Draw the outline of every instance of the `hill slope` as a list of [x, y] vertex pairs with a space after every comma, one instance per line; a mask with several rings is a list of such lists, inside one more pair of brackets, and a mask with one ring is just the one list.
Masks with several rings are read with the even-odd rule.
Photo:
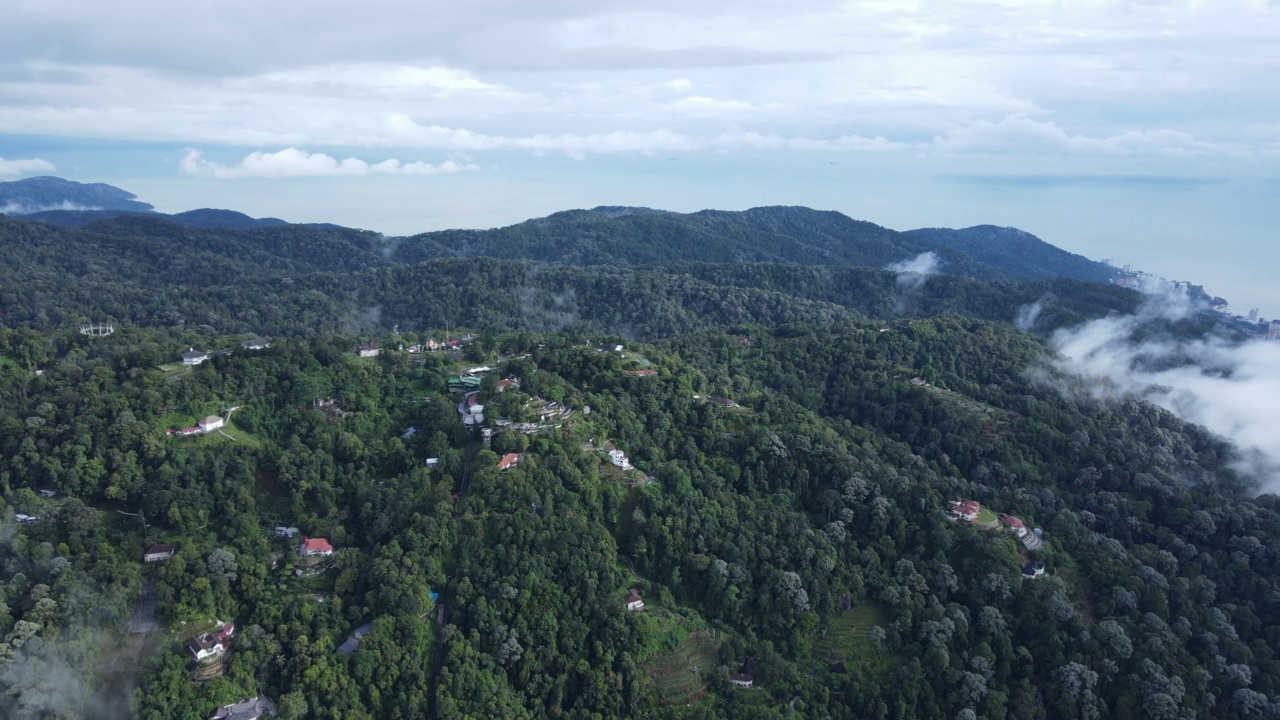
[[421, 234], [400, 240], [392, 256], [400, 263], [450, 256], [486, 256], [580, 265], [634, 265], [685, 260], [715, 263], [780, 262], [814, 265], [884, 267], [931, 251], [940, 259], [941, 271], [984, 279], [1062, 277], [1099, 281], [1101, 274], [1089, 265], [1061, 261], [1077, 257], [1056, 249], [1058, 254], [1048, 253], [1040, 246], [1051, 247], [1028, 234], [1006, 238], [1002, 247], [992, 250], [970, 242], [972, 253], [957, 243], [936, 241], [926, 233], [902, 233], [834, 212], [798, 207], [761, 207], [741, 212], [707, 211], [685, 214], [638, 208], [599, 207], [592, 210], [566, 211], [506, 227], [487, 230], [450, 230]]
[[905, 235], [961, 252], [979, 262], [1003, 268], [1012, 275], [1026, 278], [1049, 277], [1067, 277], [1098, 282], [1107, 282], [1117, 276], [1117, 271], [1107, 265], [1061, 249], [1017, 228], [982, 225], [963, 229], [930, 228], [907, 231]]

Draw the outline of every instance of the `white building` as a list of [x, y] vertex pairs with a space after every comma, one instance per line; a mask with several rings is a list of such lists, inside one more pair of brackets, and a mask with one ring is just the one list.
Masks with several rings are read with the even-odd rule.
[[221, 428], [225, 426], [225, 420], [221, 417], [214, 415], [210, 415], [199, 421], [198, 425], [201, 431], [207, 433]]
[[633, 467], [626, 457], [624, 452], [620, 450], [613, 450], [608, 453], [612, 464], [624, 470], [629, 470]]
[[203, 351], [195, 351], [193, 347], [181, 354], [181, 358], [184, 365], [192, 366], [199, 365], [210, 358], [210, 354]]

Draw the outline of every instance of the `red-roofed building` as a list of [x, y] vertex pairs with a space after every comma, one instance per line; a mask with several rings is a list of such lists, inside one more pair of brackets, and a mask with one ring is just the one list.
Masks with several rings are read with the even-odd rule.
[[512, 453], [508, 453], [501, 458], [497, 466], [499, 470], [505, 471], [517, 466], [521, 458], [520, 454]]
[[635, 376], [644, 377], [654, 376], [657, 375], [657, 370], [648, 369], [646, 370], [623, 370], [624, 374]]
[[329, 542], [323, 538], [309, 539], [304, 536], [303, 540], [298, 549], [298, 554], [305, 557], [323, 556], [325, 557], [333, 555], [333, 548]]
[[235, 633], [236, 629], [234, 622], [227, 622], [219, 629], [209, 634], [209, 640], [227, 645]]
[[1022, 520], [1016, 517], [1004, 514], [1001, 514], [1000, 518], [1016, 532], [1026, 530], [1025, 525]]
[[977, 501], [955, 498], [950, 501], [951, 509], [948, 513], [952, 520], [959, 521], [973, 522], [977, 518], [981, 511], [981, 505]]
[[514, 381], [510, 379], [501, 379], [497, 384], [497, 391], [501, 393], [511, 386], [515, 385]]

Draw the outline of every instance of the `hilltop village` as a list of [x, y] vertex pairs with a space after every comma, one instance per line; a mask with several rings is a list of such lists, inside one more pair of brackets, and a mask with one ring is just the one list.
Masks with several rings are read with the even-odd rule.
[[[895, 717], [887, 699], [917, 687], [917, 706], [1025, 720], [1000, 708], [1038, 707], [1038, 690], [1066, 665], [1032, 652], [1051, 636], [1097, 667], [1161, 619], [1191, 606], [1182, 583], [1160, 581], [1199, 561], [1151, 546], [1133, 555], [1103, 535], [1142, 527], [1117, 517], [1121, 462], [1143, 491], [1177, 497], [1156, 476], [1161, 462], [1184, 467], [1198, 456], [1169, 441], [1191, 431], [1150, 411], [1125, 430], [1101, 410], [1081, 421], [1078, 408], [1028, 386], [1007, 391], [982, 372], [1011, 373], [1018, 359], [999, 355], [1022, 340], [993, 325], [953, 319], [851, 324], [824, 335], [747, 328], [659, 345], [614, 338], [457, 331], [261, 338], [115, 328], [111, 335], [83, 335], [10, 353], [33, 361], [3, 365], [18, 413], [3, 422], [6, 537], [0, 663], [77, 663], [105, 694], [135, 703], [141, 720], [226, 718], [541, 717], [527, 708], [569, 708], [564, 715], [674, 718], [722, 707], [724, 717]], [[79, 654], [32, 657], [32, 649], [71, 647], [47, 619], [86, 608]], [[1206, 539], [1227, 526], [1223, 515], [1178, 510], [1189, 535]], [[32, 704], [53, 697], [35, 672], [11, 696]], [[1032, 478], [1069, 471], [1055, 493], [1033, 489]], [[927, 678], [951, 673], [950, 694], [938, 694]], [[1124, 716], [1127, 689], [1104, 702]], [[1109, 579], [1122, 570], [1135, 579], [1112, 591]], [[0, 335], [9, 348], [38, 336]], [[988, 676], [1008, 690], [978, 693]], [[950, 364], [919, 361], [959, 352]]]

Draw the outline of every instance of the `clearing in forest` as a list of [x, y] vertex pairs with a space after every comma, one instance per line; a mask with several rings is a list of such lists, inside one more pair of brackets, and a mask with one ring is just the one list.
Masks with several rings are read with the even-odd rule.
[[833, 665], [843, 664], [850, 673], [861, 671], [879, 674], [889, 670], [893, 665], [892, 652], [887, 649], [879, 649], [869, 635], [871, 628], [878, 625], [885, 628], [889, 618], [880, 607], [867, 603], [837, 614], [820, 625], [813, 642], [811, 654], [811, 666], [827, 673]]
[[656, 686], [662, 705], [678, 705], [696, 702], [706, 694], [706, 678], [708, 674], [718, 672], [717, 656], [720, 643], [715, 637], [712, 630], [695, 630], [677, 649], [659, 654], [642, 664], [641, 669]]
[[982, 423], [980, 434], [986, 440], [1001, 440], [1012, 433], [1015, 421], [1021, 416], [1017, 414], [991, 406], [954, 391], [930, 386], [926, 390], [935, 397], [963, 409]]

